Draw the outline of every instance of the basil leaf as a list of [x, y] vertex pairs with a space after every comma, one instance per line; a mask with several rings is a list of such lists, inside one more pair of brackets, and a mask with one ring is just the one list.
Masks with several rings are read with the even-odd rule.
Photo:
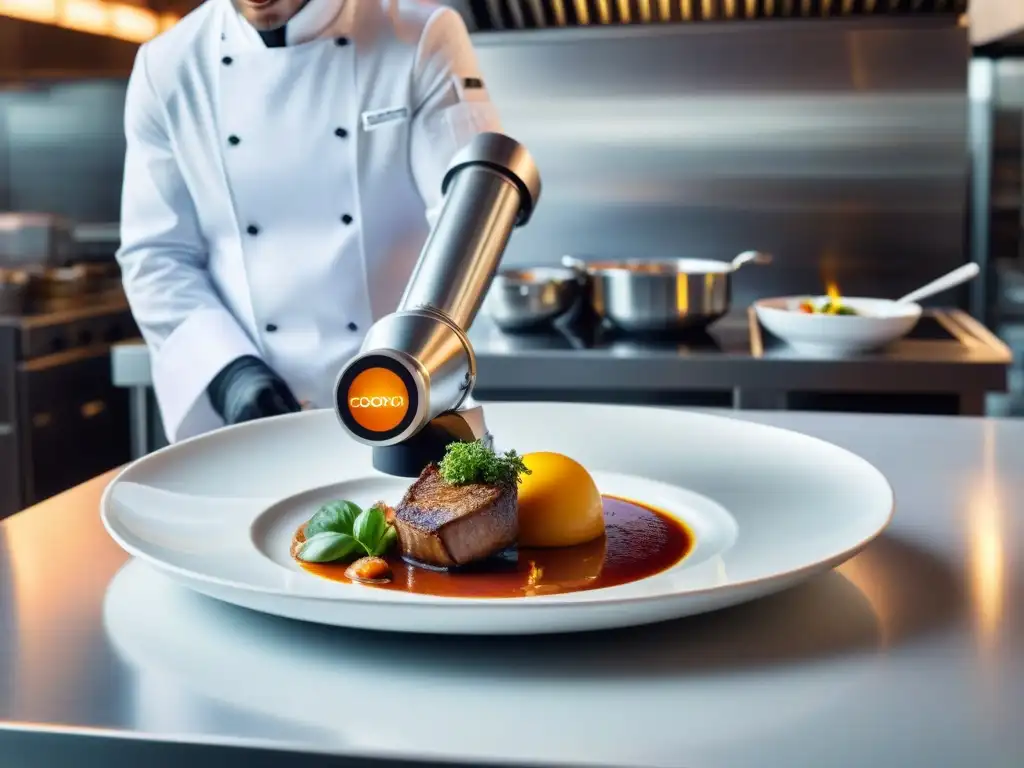
[[379, 507], [370, 507], [357, 517], [353, 526], [353, 535], [366, 550], [368, 555], [375, 552], [378, 544], [385, 531], [387, 524], [384, 512]]
[[331, 562], [343, 559], [351, 555], [359, 546], [357, 541], [348, 534], [332, 532], [321, 532], [307, 539], [303, 544], [298, 553], [298, 558], [306, 562], [319, 563]]
[[381, 537], [372, 555], [379, 557], [384, 555], [391, 547], [397, 539], [397, 530], [393, 525], [388, 525], [384, 533]]
[[323, 505], [307, 523], [304, 531], [307, 539], [323, 532], [331, 532], [349, 534], [353, 534], [353, 525], [356, 519], [362, 512], [359, 506], [350, 501], [344, 500], [336, 500]]

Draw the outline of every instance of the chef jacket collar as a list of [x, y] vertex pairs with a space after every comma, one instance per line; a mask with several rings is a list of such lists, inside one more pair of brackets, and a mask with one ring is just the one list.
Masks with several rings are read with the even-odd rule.
[[[285, 46], [295, 46], [325, 36], [335, 36], [346, 33], [350, 25], [351, 10], [357, 0], [310, 0], [285, 26]], [[244, 41], [251, 46], [265, 48], [266, 45], [258, 32], [232, 7], [231, 15], [234, 19]]]

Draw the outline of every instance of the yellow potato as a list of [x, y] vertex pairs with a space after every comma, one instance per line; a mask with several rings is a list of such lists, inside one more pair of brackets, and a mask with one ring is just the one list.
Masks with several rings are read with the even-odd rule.
[[519, 536], [517, 544], [521, 547], [567, 547], [590, 541], [602, 535], [605, 531], [602, 499], [594, 481], [584, 467], [569, 457], [554, 452], [537, 452], [524, 455], [523, 461], [531, 473], [522, 475], [518, 493]]

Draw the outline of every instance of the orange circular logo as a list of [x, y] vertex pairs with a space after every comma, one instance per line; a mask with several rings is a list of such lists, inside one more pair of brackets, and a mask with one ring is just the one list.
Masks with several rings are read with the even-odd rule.
[[354, 420], [365, 429], [375, 432], [386, 432], [398, 426], [406, 416], [409, 408], [409, 394], [403, 381], [395, 372], [382, 368], [372, 368], [359, 373], [353, 380], [348, 390], [348, 408]]

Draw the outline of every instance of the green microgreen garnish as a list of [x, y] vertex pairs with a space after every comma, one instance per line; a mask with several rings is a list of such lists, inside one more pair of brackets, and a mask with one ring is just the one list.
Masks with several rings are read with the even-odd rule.
[[439, 470], [443, 480], [452, 485], [462, 485], [476, 483], [499, 485], [514, 485], [520, 481], [520, 475], [532, 473], [515, 451], [508, 451], [501, 455], [497, 454], [481, 440], [470, 442], [455, 442], [447, 446], [445, 455], [439, 465]]
[[384, 508], [379, 504], [363, 510], [351, 501], [336, 500], [323, 505], [307, 523], [304, 529], [305, 540], [297, 552], [298, 558], [306, 562], [320, 563], [353, 560], [366, 556], [382, 557], [397, 539], [397, 531], [387, 520]]

